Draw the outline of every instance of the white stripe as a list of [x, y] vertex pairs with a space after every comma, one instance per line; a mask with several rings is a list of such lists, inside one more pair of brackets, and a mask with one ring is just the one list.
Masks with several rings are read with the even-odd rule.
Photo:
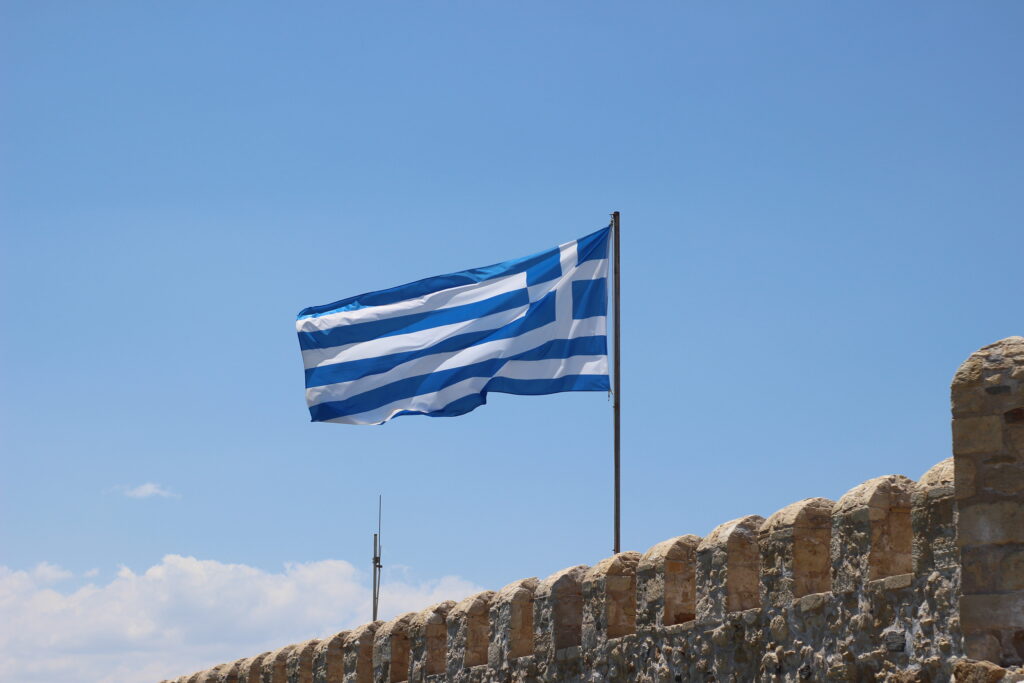
[[522, 317], [529, 310], [527, 305], [479, 318], [404, 334], [391, 336], [324, 349], [307, 349], [302, 352], [306, 369], [355, 360], [359, 360], [426, 348], [448, 337], [465, 333], [497, 329]]
[[313, 332], [325, 330], [340, 326], [373, 321], [414, 313], [423, 313], [477, 302], [526, 287], [526, 272], [450, 288], [419, 297], [408, 299], [391, 304], [375, 306], [305, 318], [296, 321], [297, 332]]
[[[395, 367], [388, 371], [345, 382], [308, 388], [306, 392], [307, 402], [310, 406], [329, 401], [339, 401], [408, 378], [470, 365], [487, 360], [512, 356], [533, 349], [550, 340], [605, 335], [605, 317], [593, 317], [583, 320], [558, 320], [513, 338], [500, 339], [476, 345], [457, 351], [421, 357]], [[515, 363], [537, 363], [541, 361], [515, 361]]]
[[534, 361], [510, 361], [494, 376], [512, 379], [553, 379], [570, 375], [585, 374], [608, 374], [608, 368], [607, 355], [590, 355], [588, 356], [576, 356], [560, 359], [549, 359]]
[[[394, 402], [371, 411], [332, 419], [327, 421], [336, 423], [369, 425], [383, 423], [402, 411], [431, 412], [437, 410], [462, 397], [479, 393], [492, 377], [475, 377], [452, 385], [436, 392]], [[524, 371], [518, 379], [556, 379], [567, 375], [586, 374], [582, 368], [594, 367], [594, 356], [581, 356], [563, 360], [572, 361], [580, 358], [580, 364], [566, 363], [558, 375], [543, 373], [532, 374]], [[533, 361], [533, 365], [540, 365], [544, 362]], [[523, 360], [522, 364], [527, 365], [532, 362]]]

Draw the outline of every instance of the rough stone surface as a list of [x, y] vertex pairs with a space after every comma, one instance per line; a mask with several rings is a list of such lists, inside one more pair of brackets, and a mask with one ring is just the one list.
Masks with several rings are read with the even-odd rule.
[[260, 683], [287, 683], [287, 663], [290, 652], [297, 645], [290, 645], [274, 651], [267, 655], [262, 661], [260, 676]]
[[319, 641], [314, 639], [295, 645], [288, 653], [286, 663], [286, 683], [313, 683], [313, 660], [315, 649]]
[[342, 631], [317, 642], [312, 655], [312, 673], [313, 683], [343, 683], [344, 657], [343, 645], [350, 632]]
[[447, 625], [448, 640], [447, 669], [449, 679], [462, 679], [467, 671], [479, 666], [486, 666], [488, 655], [488, 645], [490, 636], [489, 615], [492, 602], [496, 594], [492, 591], [485, 591], [466, 598], [453, 606], [448, 614]]
[[408, 613], [388, 621], [378, 628], [374, 636], [373, 647], [373, 680], [382, 683], [396, 683], [408, 680], [410, 664], [410, 650], [409, 627], [416, 613]]
[[589, 570], [584, 576], [583, 585], [584, 612], [582, 628], [582, 646], [587, 650], [595, 649], [604, 641], [636, 632], [636, 569], [641, 556], [639, 552], [625, 552], [603, 560]]
[[383, 626], [383, 622], [377, 621], [353, 629], [343, 641], [342, 646], [344, 678], [344, 683], [374, 683], [374, 650], [375, 636], [378, 629]]
[[534, 629], [533, 624], [534, 596], [540, 581], [534, 577], [517, 581], [503, 588], [494, 596], [490, 613], [490, 640], [488, 648], [488, 665], [493, 669], [500, 670], [513, 660], [534, 654]]
[[569, 567], [540, 581], [534, 578], [399, 617], [180, 677], [174, 683], [387, 683], [410, 680], [426, 683], [537, 683], [549, 681], [606, 682], [888, 681], [898, 683], [1024, 681], [1024, 390], [1024, 338], [1014, 337], [984, 348], [965, 361], [952, 382], [953, 457], [936, 464], [915, 483], [901, 474], [878, 477], [853, 488], [836, 502], [814, 497], [787, 506], [765, 519], [753, 514], [719, 526], [703, 539], [690, 535], [668, 539], [643, 553], [624, 552], [590, 566]]
[[456, 604], [452, 601], [446, 601], [434, 605], [416, 614], [410, 622], [409, 630], [411, 646], [412, 665], [410, 675], [410, 681], [426, 681], [431, 676], [445, 673], [447, 656], [447, 615]]
[[759, 605], [759, 567], [758, 532], [765, 519], [757, 515], [751, 515], [722, 524], [716, 528], [698, 545], [696, 570], [697, 584], [696, 620], [702, 623], [722, 620], [727, 612], [733, 612], [751, 608]]
[[685, 535], [664, 541], [652, 547], [641, 558], [637, 568], [637, 613], [641, 622], [663, 626], [680, 624], [694, 619], [696, 612], [696, 553], [702, 538], [694, 535]]
[[812, 498], [794, 503], [771, 515], [762, 525], [758, 533], [761, 556], [761, 578], [762, 601], [777, 607], [785, 607], [795, 599], [808, 594], [828, 591], [831, 587], [830, 562], [830, 549], [833, 501], [823, 498]]

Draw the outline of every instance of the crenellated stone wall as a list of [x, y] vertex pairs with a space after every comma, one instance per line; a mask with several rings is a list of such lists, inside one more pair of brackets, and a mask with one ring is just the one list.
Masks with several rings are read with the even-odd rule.
[[1024, 681], [1024, 506], [1024, 338], [1012, 337], [978, 351], [959, 370], [953, 382], [953, 457], [936, 464], [916, 482], [902, 475], [881, 476], [853, 488], [837, 501], [814, 497], [793, 503], [766, 518], [752, 514], [721, 524], [703, 539], [687, 534], [661, 542], [644, 553], [624, 552], [593, 565], [566, 568], [542, 580], [533, 578], [381, 622], [230, 663], [167, 683], [326, 683], [596, 681], [997, 681]]

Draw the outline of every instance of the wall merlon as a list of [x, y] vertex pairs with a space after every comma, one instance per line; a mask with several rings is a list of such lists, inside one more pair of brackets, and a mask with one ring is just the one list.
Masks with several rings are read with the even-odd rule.
[[727, 613], [750, 609], [760, 606], [760, 565], [758, 541], [758, 532], [765, 519], [758, 515], [750, 515], [718, 525], [697, 547], [696, 588], [697, 595], [696, 620], [703, 623], [723, 620]]
[[609, 640], [636, 632], [636, 570], [641, 556], [639, 552], [628, 551], [604, 559], [589, 569], [583, 578], [582, 591], [584, 608], [582, 630], [582, 644], [585, 649], [592, 649]]
[[238, 683], [260, 683], [261, 670], [264, 657], [268, 656], [272, 653], [266, 652], [259, 655], [241, 661], [238, 667], [237, 672]]
[[212, 679], [215, 683], [239, 683], [240, 680], [239, 675], [240, 668], [245, 659], [241, 659], [223, 665], [219, 670], [217, 676]]
[[540, 582], [535, 576], [513, 582], [496, 593], [493, 599], [490, 614], [490, 641], [488, 647], [488, 665], [494, 669], [501, 669], [504, 662], [534, 654], [534, 595]]
[[823, 498], [811, 498], [793, 503], [771, 515], [762, 525], [758, 533], [761, 561], [761, 597], [764, 604], [780, 607], [791, 604], [794, 600], [808, 594], [831, 591], [831, 564], [830, 559], [833, 501]]
[[373, 660], [376, 631], [385, 623], [381, 621], [375, 621], [350, 630], [342, 642], [344, 683], [374, 683], [374, 665]]
[[409, 676], [411, 647], [410, 648], [409, 626], [416, 614], [411, 612], [397, 617], [385, 623], [375, 631], [373, 643], [373, 679], [381, 683], [397, 683], [408, 680]]
[[694, 535], [683, 535], [656, 544], [643, 554], [637, 568], [637, 620], [639, 629], [656, 628], [683, 623], [694, 619], [696, 612], [696, 551], [702, 539]]
[[415, 682], [424, 681], [430, 676], [444, 674], [446, 670], [447, 654], [447, 615], [456, 603], [451, 600], [435, 604], [416, 614], [411, 621], [409, 627], [411, 650], [410, 680]]
[[313, 669], [313, 656], [319, 641], [314, 638], [292, 646], [287, 655], [285, 673], [285, 683], [312, 683]]
[[341, 631], [316, 642], [312, 655], [312, 677], [313, 683], [343, 683], [344, 677], [344, 654], [343, 645], [350, 632], [346, 631]]
[[866, 582], [912, 571], [913, 535], [911, 521], [911, 492], [915, 482], [902, 475], [889, 475], [870, 480], [851, 489], [835, 504], [831, 543], [832, 581], [833, 591], [844, 592], [853, 590]]
[[450, 678], [455, 676], [465, 669], [486, 664], [488, 657], [488, 647], [490, 636], [489, 615], [492, 602], [496, 594], [492, 591], [484, 591], [468, 597], [454, 605], [448, 613], [447, 620], [448, 646], [446, 669]]
[[298, 646], [294, 644], [283, 647], [271, 652], [262, 662], [261, 673], [261, 683], [287, 683], [287, 664], [289, 656], [293, 649]]
[[555, 659], [561, 652], [564, 660], [570, 648], [578, 648], [582, 641], [582, 624], [583, 614], [582, 591], [582, 582], [588, 568], [585, 564], [561, 570], [542, 580], [538, 586], [534, 599], [535, 657], [544, 661]]

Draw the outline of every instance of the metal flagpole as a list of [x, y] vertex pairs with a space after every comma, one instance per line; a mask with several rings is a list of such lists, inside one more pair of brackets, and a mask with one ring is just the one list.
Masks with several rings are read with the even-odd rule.
[[614, 546], [613, 551], [616, 555], [621, 551], [620, 536], [620, 408], [621, 402], [620, 341], [620, 215], [617, 210], [612, 214], [613, 254], [613, 305], [614, 309], [613, 332], [613, 407], [614, 439]]
[[382, 546], [380, 542], [381, 528], [381, 495], [379, 495], [378, 506], [378, 532], [373, 535], [373, 547], [372, 570], [373, 579], [372, 596], [372, 621], [377, 621], [378, 613], [381, 569], [381, 554]]

